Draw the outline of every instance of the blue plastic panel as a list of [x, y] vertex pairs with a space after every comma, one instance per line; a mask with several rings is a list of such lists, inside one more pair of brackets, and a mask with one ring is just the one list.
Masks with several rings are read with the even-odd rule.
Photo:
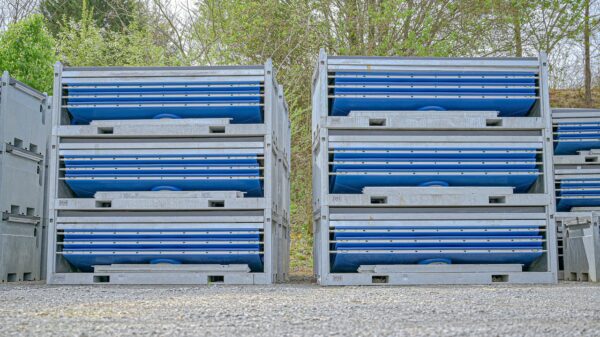
[[67, 109], [73, 117], [71, 123], [75, 125], [88, 124], [94, 120], [120, 120], [143, 119], [151, 119], [160, 118], [164, 116], [171, 118], [231, 118], [231, 122], [235, 124], [250, 123], [263, 123], [262, 108], [258, 106], [227, 106], [185, 107], [170, 107], [166, 106], [160, 107], [106, 107], [98, 106], [96, 107], [71, 107]]
[[128, 242], [124, 241], [116, 244], [112, 241], [98, 242], [94, 245], [85, 242], [65, 241], [63, 249], [74, 252], [79, 251], [83, 252], [92, 250], [97, 251], [128, 250], [215, 250], [229, 250], [233, 251], [238, 250], [254, 250], [258, 251], [261, 248], [259, 243], [250, 244], [220, 242], [214, 242], [206, 243], [203, 241], [196, 243], [192, 240], [187, 241], [187, 244], [182, 244], [178, 242], [182, 240], [161, 240], [162, 244], [155, 244], [148, 242], [132, 240]]
[[555, 142], [554, 149], [554, 155], [564, 155], [577, 154], [578, 151], [594, 149], [600, 148], [600, 141], [589, 141], [584, 140], [580, 141], [558, 142]]
[[[407, 223], [398, 225], [375, 225], [339, 226], [331, 227], [330, 241], [332, 272], [355, 272], [360, 265], [369, 264], [377, 265], [394, 264], [417, 264], [432, 259], [440, 259], [459, 264], [488, 263], [513, 263], [528, 264], [540, 256], [541, 252], [536, 251], [520, 253], [511, 250], [543, 250], [544, 234], [539, 225], [530, 225], [525, 221], [521, 224], [515, 223], [508, 225], [480, 223], [469, 221], [461, 225], [445, 225], [442, 220], [439, 226]], [[482, 252], [464, 252], [464, 250], [474, 250]], [[433, 242], [424, 242], [424, 240], [436, 240]], [[487, 250], [495, 250], [500, 252], [491, 252]], [[353, 240], [348, 242], [343, 240]]]
[[482, 99], [472, 99], [457, 98], [453, 99], [441, 98], [390, 98], [386, 99], [382, 98], [371, 98], [365, 97], [359, 98], [339, 97], [332, 100], [331, 116], [346, 116], [352, 111], [371, 111], [394, 110], [434, 110], [438, 111], [443, 110], [480, 111], [499, 111], [499, 117], [510, 117], [523, 116], [527, 115], [536, 102], [536, 98], [528, 99], [521, 98], [503, 99], [494, 99], [490, 98]]
[[139, 169], [123, 170], [124, 169], [119, 170], [108, 168], [75, 170], [67, 171], [65, 175], [67, 177], [138, 177], [157, 176], [164, 177], [175, 176], [198, 177], [219, 177], [224, 176], [228, 177], [249, 176], [259, 176], [259, 169], [257, 165], [255, 169], [209, 169], [197, 168], [175, 169], [168, 169], [140, 167]]
[[[491, 238], [486, 236], [482, 237], [473, 236], [465, 237], [433, 236], [427, 237], [407, 237], [400, 239], [394, 239], [386, 237], [381, 239], [389, 242], [374, 242], [375, 238], [370, 238], [361, 242], [346, 242], [342, 241], [333, 243], [333, 250], [361, 249], [366, 250], [380, 250], [407, 249], [451, 249], [455, 248], [466, 249], [479, 249], [512, 248], [516, 249], [523, 248], [542, 248], [542, 236], [520, 238], [511, 236]], [[412, 240], [460, 240], [463, 242], [416, 242]], [[539, 241], [531, 240], [533, 241], [526, 240], [522, 242], [496, 242], [493, 240], [502, 240], [504, 239], [508, 240], [527, 239], [539, 239]], [[351, 240], [359, 240], [356, 237]], [[489, 240], [489, 242], [480, 242], [482, 241]]]
[[263, 123], [262, 95], [262, 83], [256, 82], [169, 82], [161, 83], [143, 82], [129, 83], [125, 82], [103, 83], [70, 83], [66, 80], [65, 94], [67, 109], [72, 116], [72, 124], [88, 124], [94, 120], [112, 120], [149, 119], [165, 117], [176, 118], [231, 118], [233, 123]]
[[421, 186], [434, 182], [449, 186], [504, 186], [513, 187], [517, 193], [524, 193], [534, 184], [539, 175], [536, 160], [536, 148], [375, 148], [356, 147], [352, 148], [333, 148], [333, 162], [330, 166], [330, 193], [361, 193], [363, 188], [369, 186]]
[[442, 182], [450, 186], [509, 186], [513, 187], [516, 193], [525, 193], [535, 182], [538, 176], [535, 171], [527, 175], [485, 175], [485, 172], [475, 175], [421, 175], [417, 176], [411, 175], [335, 175], [330, 178], [330, 189], [331, 193], [362, 193], [363, 188], [369, 186], [381, 187], [382, 186], [418, 186], [434, 182], [438, 183]]
[[590, 178], [592, 179], [564, 179], [559, 182], [559, 191], [557, 191], [557, 211], [569, 211], [573, 207], [600, 207], [600, 179]]
[[[522, 116], [527, 115], [537, 100], [536, 74], [532, 73], [449, 72], [438, 72], [425, 71], [421, 72], [338, 72], [333, 74], [333, 88], [330, 93], [333, 97], [330, 102], [330, 116], [346, 116], [352, 110], [374, 111], [379, 110], [464, 110], [479, 111], [483, 110], [498, 111], [500, 116]], [[372, 97], [372, 96], [390, 95], [390, 97]]]
[[535, 161], [537, 148], [509, 148], [505, 147], [497, 148], [464, 147], [460, 148], [454, 147], [439, 147], [433, 148], [411, 147], [345, 147], [333, 149], [333, 157], [334, 161], [355, 159], [356, 160], [368, 160], [372, 159], [395, 160], [409, 159], [413, 160], [417, 159], [421, 161], [452, 161], [460, 160], [481, 161], [496, 160], [517, 161], [528, 160]]
[[137, 253], [133, 251], [129, 254], [123, 254], [115, 255], [111, 252], [91, 254], [65, 251], [63, 254], [64, 258], [75, 267], [84, 272], [92, 272], [94, 265], [129, 264], [148, 264], [156, 260], [171, 260], [183, 264], [247, 264], [250, 268], [252, 272], [263, 272], [263, 256], [259, 254], [206, 254], [205, 251], [198, 251], [198, 254], [177, 254], [175, 251], [173, 254], [165, 253], [158, 255], [145, 254], [142, 252]]
[[200, 191], [236, 190], [246, 192], [248, 197], [261, 197], [263, 193], [260, 167], [258, 154], [231, 154], [225, 153], [217, 155], [187, 154], [164, 154], [131, 156], [133, 155], [65, 155], [62, 160], [65, 165], [65, 181], [78, 197], [92, 197], [97, 191], [147, 191], [161, 189]]
[[426, 260], [435, 259], [439, 259], [450, 260], [452, 264], [523, 264], [527, 266], [541, 256], [542, 252], [537, 251], [525, 252], [512, 252], [508, 249], [504, 252], [487, 252], [483, 248], [481, 253], [463, 253], [459, 250], [452, 252], [439, 253], [434, 250], [430, 252], [423, 252], [421, 249], [419, 253], [408, 254], [404, 253], [397, 254], [385, 252], [379, 253], [375, 251], [368, 253], [351, 253], [339, 252], [335, 254], [331, 254], [331, 271], [336, 273], [355, 272], [362, 265], [385, 265], [408, 264], [418, 264]]
[[120, 167], [146, 165], [152, 165], [152, 167], [167, 165], [174, 166], [203, 165], [208, 166], [222, 165], [231, 166], [239, 165], [258, 164], [257, 154], [246, 154], [242, 155], [230, 154], [220, 154], [216, 155], [204, 154], [195, 154], [181, 153], [181, 154], [131, 155], [65, 155], [63, 161], [66, 167], [96, 167], [102, 165], [113, 167]]
[[[64, 229], [62, 245], [64, 257], [75, 266], [83, 271], [91, 271], [94, 265], [120, 263], [151, 263], [155, 260], [169, 260], [180, 263], [196, 263], [227, 264], [232, 263], [249, 264], [254, 271], [262, 271], [262, 256], [258, 253], [262, 250], [261, 231], [255, 228], [237, 229], [188, 228], [172, 229], [91, 229]], [[225, 254], [207, 254], [207, 252], [232, 252]], [[256, 254], [239, 254], [235, 252], [256, 252]], [[203, 224], [202, 227], [210, 227], [210, 224]], [[163, 252], [159, 255], [154, 253], [158, 251]], [[113, 254], [116, 250], [120, 254]]]
[[[405, 226], [393, 226], [386, 227], [370, 226], [368, 227], [351, 227], [353, 228], [336, 227], [333, 236], [333, 240], [352, 239], [384, 239], [421, 238], [438, 237], [442, 236], [454, 239], [458, 237], [471, 238], [477, 237], [482, 238], [492, 238], [515, 237], [521, 238], [523, 236], [533, 237], [539, 234], [539, 228], [535, 226], [509, 227], [493, 226], [471, 227], [473, 226], [444, 226], [443, 228], [431, 226], [432, 227], [421, 226], [417, 227]], [[444, 230], [443, 234], [434, 232], [419, 232], [419, 230], [429, 230]], [[404, 230], [415, 230], [410, 232], [394, 232], [394, 230]], [[466, 229], [472, 230], [465, 233]]]
[[554, 151], [555, 155], [562, 155], [577, 154], [578, 151], [595, 149], [600, 148], [600, 123], [596, 122], [559, 122], [555, 129], [554, 143]]
[[513, 72], [482, 72], [464, 71], [460, 72], [452, 71], [429, 71], [397, 72], [347, 72], [335, 72], [333, 75], [336, 83], [350, 83], [372, 82], [396, 84], [407, 84], [434, 85], [438, 83], [441, 85], [447, 85], [450, 83], [457, 85], [483, 85], [492, 84], [515, 85], [535, 85], [537, 73]]
[[188, 180], [182, 178], [178, 180], [170, 179], [166, 180], [156, 179], [151, 180], [125, 179], [117, 179], [102, 180], [90, 178], [91, 179], [65, 179], [66, 183], [78, 197], [93, 197], [96, 192], [103, 191], [149, 191], [159, 189], [167, 189], [189, 191], [228, 191], [232, 190], [246, 192], [246, 197], [263, 197], [263, 187], [262, 180], [258, 179], [231, 179], [227, 176], [222, 179]]
[[570, 211], [572, 207], [600, 207], [600, 197], [596, 198], [583, 198], [577, 199], [573, 198], [565, 199], [559, 198], [557, 201], [557, 211], [561, 212]]

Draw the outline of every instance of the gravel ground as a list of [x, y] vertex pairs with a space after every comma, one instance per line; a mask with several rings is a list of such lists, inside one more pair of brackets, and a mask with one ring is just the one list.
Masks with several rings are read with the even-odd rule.
[[324, 288], [305, 283], [270, 286], [206, 286], [192, 287], [120, 286], [84, 286], [0, 285], [0, 336], [104, 336], [127, 335], [212, 336], [483, 336], [600, 336], [600, 286], [588, 283], [563, 283], [551, 286], [456, 286], [400, 287], [342, 287]]

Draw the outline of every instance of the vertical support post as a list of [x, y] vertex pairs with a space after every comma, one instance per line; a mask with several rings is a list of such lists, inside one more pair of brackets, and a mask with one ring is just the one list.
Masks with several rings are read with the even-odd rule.
[[329, 193], [329, 188], [328, 179], [329, 175], [328, 168], [328, 131], [319, 125], [325, 121], [328, 115], [328, 62], [327, 55], [323, 49], [321, 49], [317, 63], [316, 71], [313, 78], [313, 109], [312, 118], [313, 140], [313, 155], [315, 158], [315, 162], [320, 164], [313, 168], [313, 179], [319, 182], [319, 191], [313, 191], [313, 203], [314, 213], [320, 217], [318, 222], [313, 224], [320, 227], [313, 230], [314, 235], [319, 235], [318, 239], [314, 240], [315, 247], [314, 252], [318, 255], [313, 257], [319, 261], [315, 261], [315, 275], [318, 279], [319, 283], [325, 284], [330, 271], [329, 260], [329, 209], [326, 205], [327, 197]]
[[48, 201], [48, 213], [47, 217], [48, 221], [47, 259], [47, 273], [46, 278], [50, 283], [54, 274], [57, 272], [56, 267], [57, 258], [56, 249], [56, 211], [54, 201], [58, 196], [58, 177], [59, 165], [58, 146], [59, 142], [58, 135], [58, 128], [60, 124], [61, 116], [62, 94], [62, 75], [63, 65], [58, 61], [54, 67], [54, 82], [51, 119], [51, 133], [49, 145], [48, 167], [47, 193], [46, 197]]
[[273, 114], [276, 113], [276, 101], [274, 100], [275, 90], [273, 87], [273, 71], [272, 62], [269, 58], [264, 65], [264, 121], [266, 128], [266, 133], [264, 137], [264, 176], [263, 183], [265, 203], [264, 218], [264, 273], [271, 282], [276, 282], [276, 259], [276, 254], [273, 254], [275, 234], [273, 231], [273, 221], [272, 217], [273, 209], [273, 155], [274, 148], [273, 139]]
[[539, 57], [540, 66], [539, 71], [540, 75], [539, 84], [541, 117], [545, 127], [543, 137], [544, 137], [543, 158], [545, 190], [546, 194], [550, 196], [550, 203], [547, 208], [548, 227], [546, 232], [547, 236], [548, 254], [548, 269], [553, 275], [555, 281], [558, 281], [558, 262], [557, 239], [557, 232], [555, 220], [556, 208], [554, 177], [553, 152], [553, 135], [551, 110], [549, 97], [548, 76], [548, 63], [546, 54], [542, 53]]

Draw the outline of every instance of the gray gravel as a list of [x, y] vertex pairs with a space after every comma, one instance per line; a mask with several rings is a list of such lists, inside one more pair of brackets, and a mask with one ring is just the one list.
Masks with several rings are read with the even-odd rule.
[[0, 336], [103, 336], [126, 335], [237, 336], [514, 336], [600, 336], [600, 285], [580, 283], [562, 283], [554, 286], [507, 286], [371, 287], [346, 287], [324, 288], [311, 284], [291, 284], [271, 286], [201, 286], [197, 287], [115, 286], [80, 286], [0, 285]]

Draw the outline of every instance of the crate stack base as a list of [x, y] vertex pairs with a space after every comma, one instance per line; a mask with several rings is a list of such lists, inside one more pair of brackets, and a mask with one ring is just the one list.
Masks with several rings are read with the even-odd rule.
[[286, 280], [289, 267], [289, 122], [282, 89], [273, 79], [271, 63], [264, 66], [236, 67], [149, 68], [64, 68], [57, 64], [54, 106], [55, 112], [49, 190], [51, 231], [48, 255], [48, 282], [55, 284], [89, 284], [98, 283], [121, 284], [268, 284]]
[[36, 281], [41, 279], [42, 233], [44, 229], [43, 206], [45, 160], [49, 118], [47, 106], [48, 95], [39, 92], [10, 77], [8, 72], [4, 72], [0, 85], [0, 213], [0, 282]]
[[512, 283], [556, 283], [556, 255], [550, 125], [545, 61], [541, 59], [473, 59], [329, 57], [322, 51], [313, 84], [313, 178], [315, 274], [320, 285], [482, 284], [499, 282]]
[[552, 109], [554, 137], [554, 168], [556, 184], [557, 224], [559, 248], [559, 264], [561, 268], [561, 275], [565, 280], [598, 282], [597, 270], [600, 263], [598, 228], [597, 212], [600, 208], [600, 109]]

